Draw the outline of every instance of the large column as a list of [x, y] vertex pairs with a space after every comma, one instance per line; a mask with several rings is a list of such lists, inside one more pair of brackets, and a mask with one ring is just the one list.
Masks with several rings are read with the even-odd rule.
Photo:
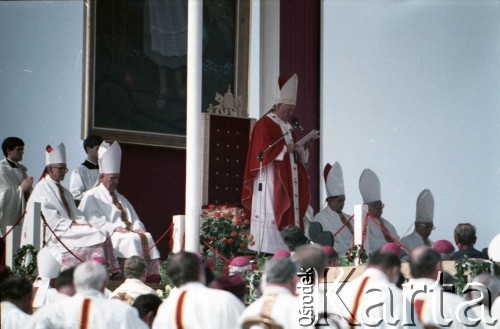
[[276, 93], [277, 80], [280, 72], [280, 62], [279, 58], [280, 54], [280, 0], [260, 0], [260, 82], [260, 115], [266, 113], [274, 104]]
[[201, 116], [202, 63], [203, 1], [199, 0], [189, 0], [188, 7], [188, 41], [187, 64], [188, 69], [187, 74], [187, 114], [186, 149], [186, 169], [185, 228], [185, 250], [193, 252], [199, 252], [199, 234], [200, 230], [199, 225], [201, 210], [202, 186], [201, 171], [199, 168], [202, 158], [201, 153]]

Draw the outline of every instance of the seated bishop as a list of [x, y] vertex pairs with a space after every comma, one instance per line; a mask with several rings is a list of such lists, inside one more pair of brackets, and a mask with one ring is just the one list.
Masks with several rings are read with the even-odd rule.
[[339, 163], [335, 162], [332, 167], [328, 162], [325, 166], [324, 171], [324, 176], [327, 194], [326, 202], [327, 206], [323, 209], [314, 217], [313, 222], [317, 222], [321, 224], [323, 231], [331, 232], [333, 236], [336, 250], [339, 254], [344, 255], [353, 244], [353, 221], [349, 221], [350, 216], [342, 211], [346, 200], [344, 189], [343, 171]]
[[90, 222], [111, 238], [116, 256], [122, 265], [127, 258], [136, 255], [142, 256], [148, 264], [148, 275], [159, 275], [159, 261], [160, 255], [158, 250], [155, 246], [151, 234], [146, 231], [145, 227], [130, 202], [121, 194], [117, 190], [120, 178], [121, 156], [122, 152], [120, 146], [117, 142], [110, 144], [103, 142], [99, 148], [98, 154], [99, 168], [99, 184], [85, 193], [78, 208], [88, 217]]
[[[61, 185], [67, 172], [65, 145], [62, 143], [53, 149], [49, 144], [46, 149], [46, 165], [42, 177], [33, 190], [28, 201], [27, 212], [24, 219], [21, 241], [21, 245], [33, 242], [35, 234], [40, 234], [43, 242], [53, 256], [60, 264], [62, 270], [76, 266], [81, 262], [89, 260], [94, 257], [105, 257], [111, 265], [110, 272], [119, 272], [119, 267], [113, 252], [111, 241], [99, 230], [90, 224], [82, 213], [76, 207], [71, 193]], [[33, 213], [32, 203], [41, 203], [42, 227], [41, 232], [34, 232]]]

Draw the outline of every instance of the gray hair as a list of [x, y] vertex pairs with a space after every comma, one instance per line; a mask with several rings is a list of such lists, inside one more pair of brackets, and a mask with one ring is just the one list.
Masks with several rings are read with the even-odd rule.
[[147, 264], [145, 260], [139, 256], [135, 255], [125, 260], [124, 267], [124, 274], [125, 278], [134, 278], [136, 279], [141, 277], [147, 270]]
[[74, 281], [75, 287], [77, 291], [90, 290], [95, 290], [102, 291], [108, 280], [108, 275], [104, 266], [95, 261], [86, 261], [86, 262], [79, 264], [76, 268], [74, 272]]
[[296, 274], [298, 269], [296, 264], [289, 258], [272, 258], [267, 261], [265, 265], [266, 283], [286, 283], [290, 281]]
[[481, 296], [484, 292], [482, 303], [490, 310], [493, 303], [500, 295], [500, 280], [492, 274], [488, 273], [482, 273], [473, 278], [472, 282], [482, 284], [486, 288], [486, 292], [482, 290], [477, 287], [469, 287], [470, 291], [468, 295], [467, 294], [467, 299], [471, 300], [482, 297]]

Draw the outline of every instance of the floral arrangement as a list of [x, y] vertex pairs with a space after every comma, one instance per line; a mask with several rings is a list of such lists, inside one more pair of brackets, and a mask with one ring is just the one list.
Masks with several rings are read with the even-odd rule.
[[217, 253], [228, 259], [238, 254], [248, 246], [253, 244], [253, 237], [249, 232], [249, 226], [250, 222], [245, 212], [240, 208], [234, 207], [210, 205], [202, 210], [201, 219], [201, 233], [200, 237], [201, 243], [204, 248], [206, 253]]
[[34, 246], [30, 244], [26, 244], [19, 249], [17, 251], [14, 259], [15, 273], [21, 276], [31, 276], [37, 268], [37, 261], [36, 257], [37, 253]]
[[359, 257], [359, 261], [360, 265], [362, 264], [366, 264], [368, 259], [368, 256], [365, 249], [364, 249], [362, 245], [353, 245], [346, 253], [346, 259], [350, 264], [346, 264], [349, 265], [354, 265], [354, 261], [356, 257]]

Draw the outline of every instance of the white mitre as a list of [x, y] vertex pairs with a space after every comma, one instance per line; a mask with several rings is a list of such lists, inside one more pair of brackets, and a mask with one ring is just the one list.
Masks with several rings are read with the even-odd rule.
[[37, 262], [38, 276], [44, 278], [57, 278], [60, 272], [60, 264], [50, 252], [48, 248], [44, 247], [37, 253]]
[[103, 141], [99, 147], [98, 153], [99, 171], [102, 174], [119, 174], [121, 165], [121, 157], [122, 153], [120, 145], [115, 141], [111, 145], [107, 142]]
[[495, 262], [500, 262], [500, 233], [493, 238], [488, 247], [488, 254], [489, 258], [493, 260]]
[[417, 199], [416, 206], [416, 213], [415, 222], [424, 222], [431, 223], [433, 222], [434, 208], [434, 200], [432, 192], [428, 189], [422, 190]]
[[345, 195], [344, 188], [343, 172], [341, 167], [339, 163], [335, 162], [333, 166], [328, 163], [325, 165], [323, 174], [324, 176], [327, 193], [327, 197], [337, 196], [341, 195]]
[[47, 145], [45, 154], [46, 162], [46, 166], [48, 165], [57, 164], [61, 163], [66, 164], [66, 154], [65, 147], [64, 143], [60, 143], [57, 147], [53, 148], [49, 145]]
[[278, 82], [277, 87], [275, 104], [279, 104], [279, 103], [291, 105], [296, 105], [297, 94], [298, 82], [298, 78], [297, 74], [295, 74], [289, 78], [287, 82], [280, 88]]
[[368, 203], [381, 200], [381, 189], [379, 180], [376, 174], [370, 169], [364, 169], [360, 177], [359, 182], [359, 189], [364, 203]]

